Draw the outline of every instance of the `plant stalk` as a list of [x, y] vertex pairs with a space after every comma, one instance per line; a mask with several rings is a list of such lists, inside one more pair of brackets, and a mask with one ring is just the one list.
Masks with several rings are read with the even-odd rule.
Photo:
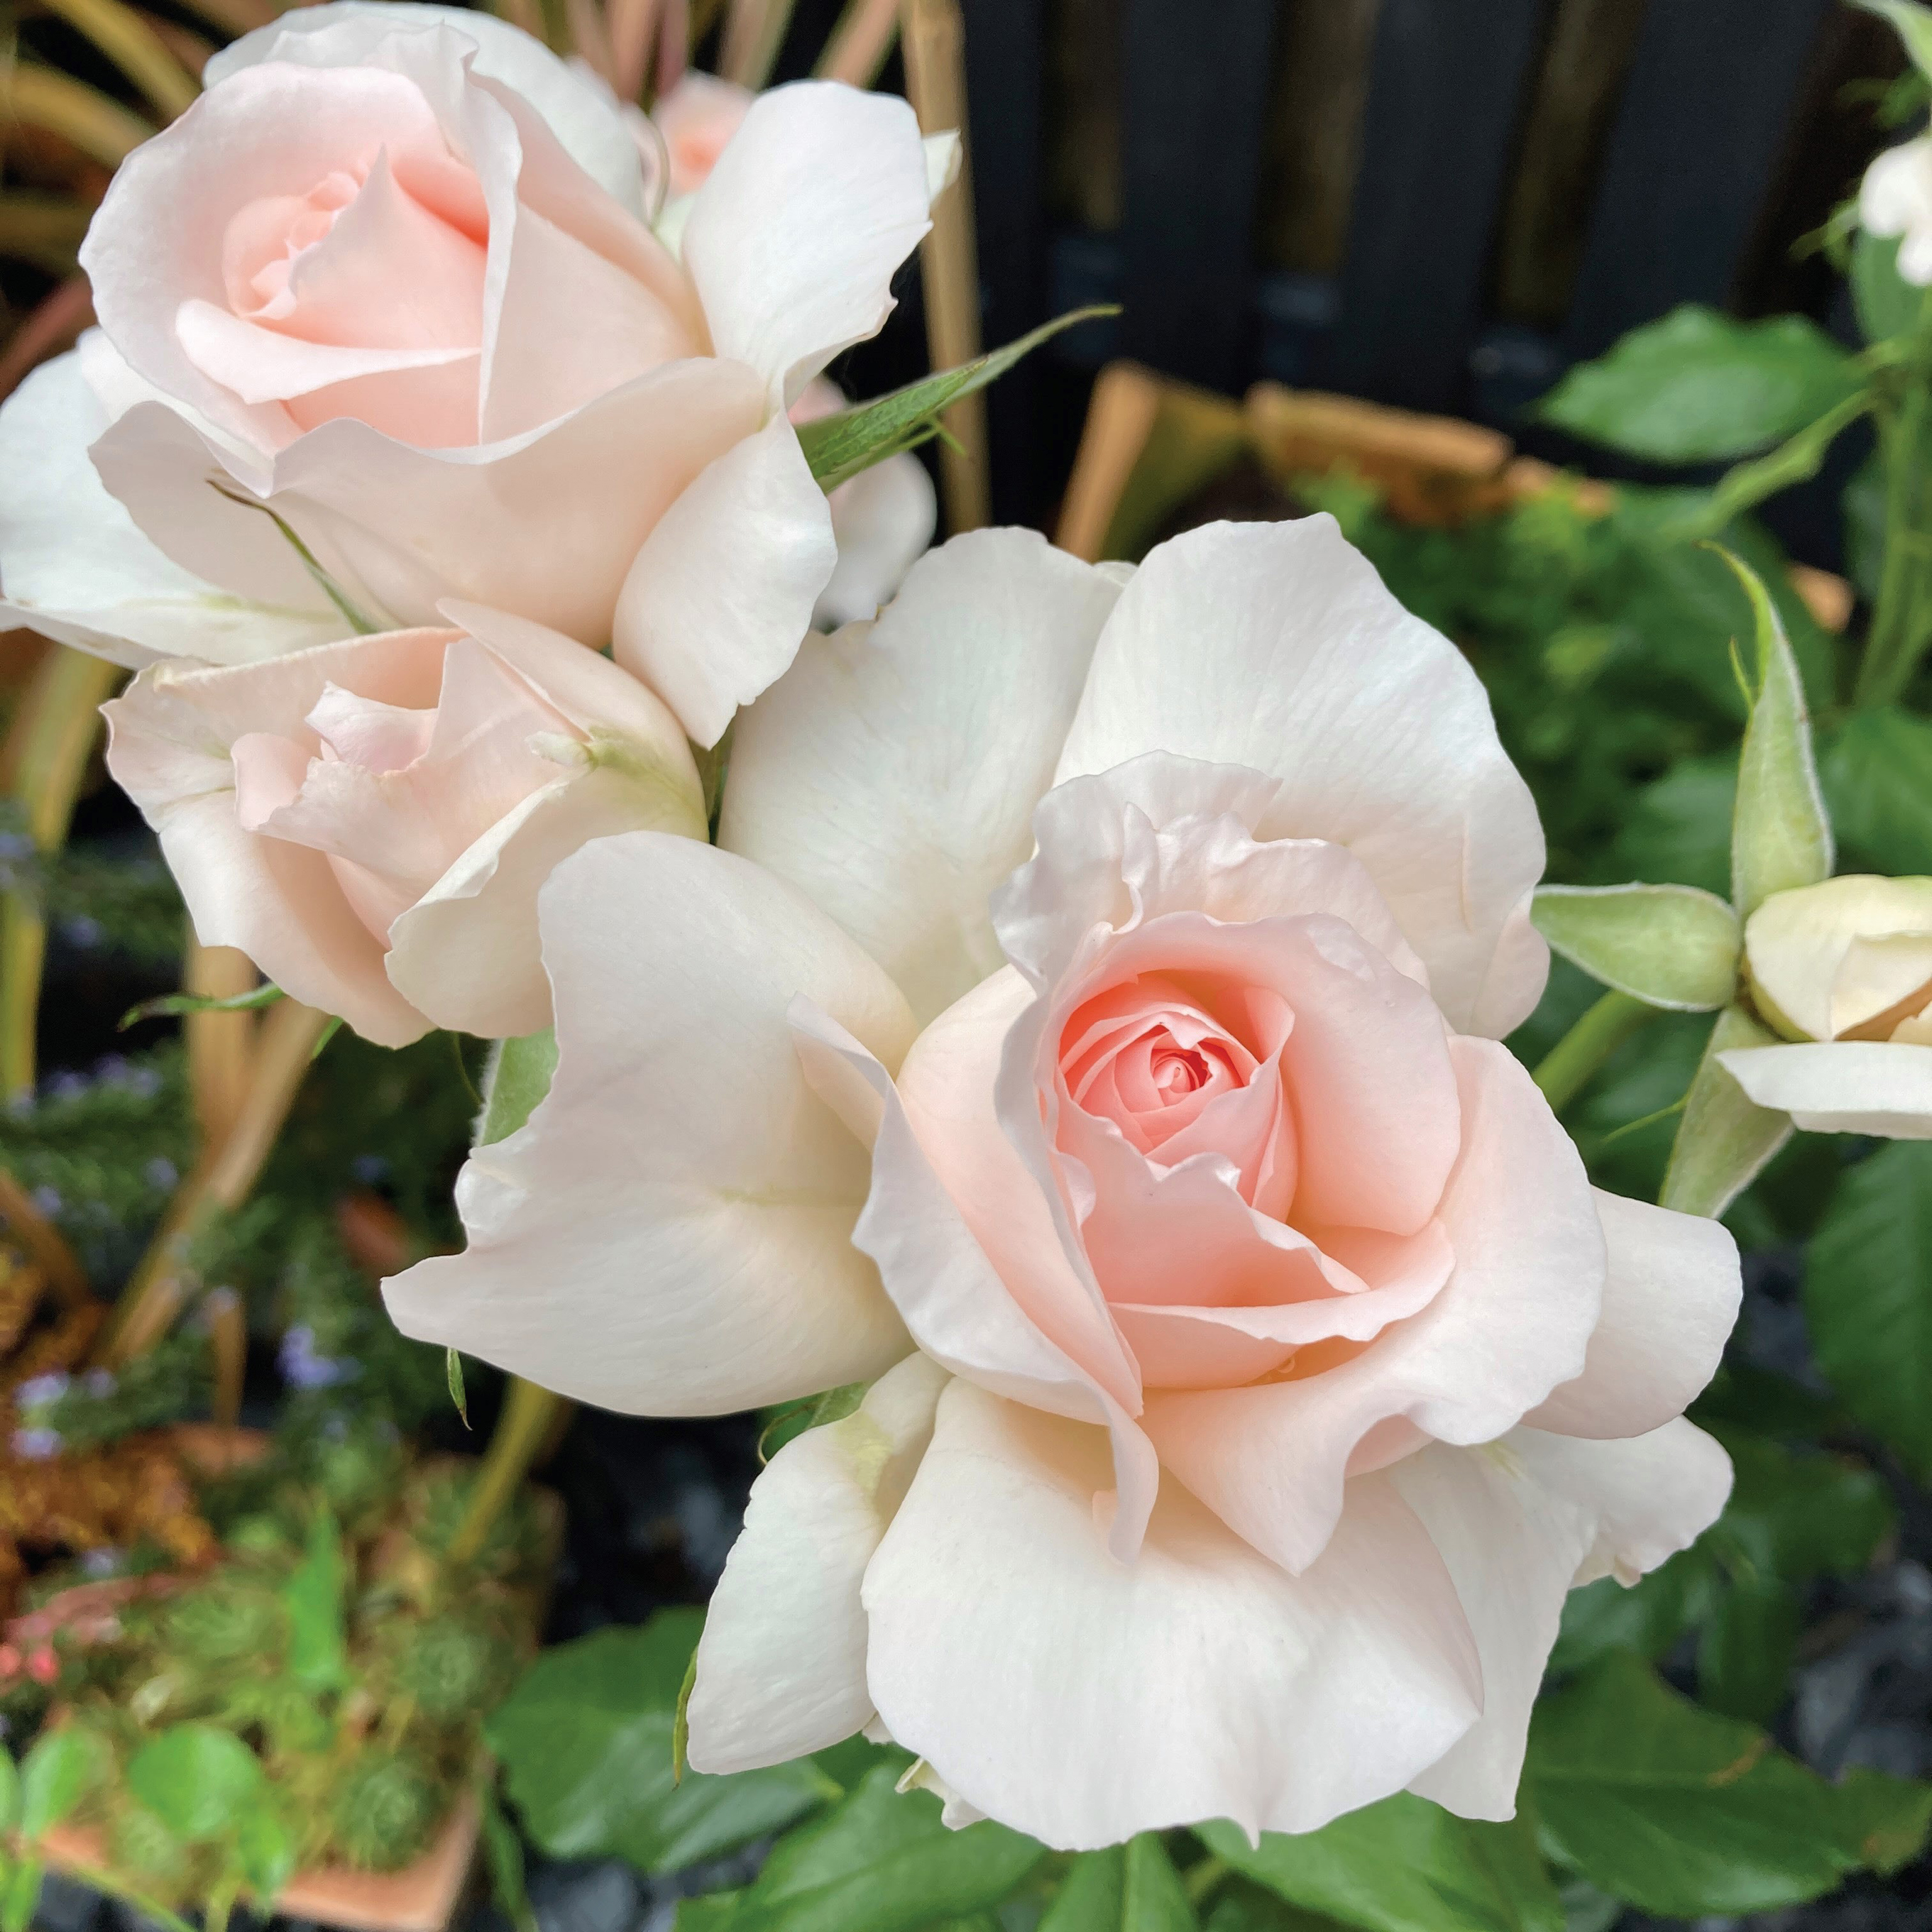
[[1582, 1015], [1534, 1070], [1532, 1077], [1555, 1112], [1561, 1113], [1620, 1045], [1654, 1018], [1662, 1010], [1614, 989], [1606, 992]]
[[1928, 598], [1928, 565], [1932, 565], [1932, 532], [1924, 472], [1928, 454], [1928, 404], [1932, 404], [1932, 291], [1928, 291], [1904, 365], [1906, 382], [1903, 404], [1880, 418], [1880, 448], [1886, 478], [1885, 551], [1880, 590], [1854, 692], [1854, 703], [1863, 708], [1897, 702], [1910, 685], [1932, 637], [1932, 598]]
[[309, 1068], [315, 1046], [329, 1023], [329, 1016], [289, 998], [272, 1007], [260, 1028], [249, 1087], [230, 1132], [219, 1147], [210, 1147], [177, 1192], [161, 1226], [106, 1324], [94, 1354], [97, 1364], [112, 1368], [144, 1352], [165, 1334], [185, 1298], [192, 1276], [188, 1258], [194, 1238], [210, 1218], [238, 1208], [254, 1187]]
[[474, 1479], [464, 1516], [445, 1554], [449, 1564], [455, 1567], [472, 1562], [482, 1551], [490, 1531], [514, 1496], [534, 1460], [555, 1437], [560, 1420], [566, 1419], [571, 1406], [567, 1398], [514, 1376], [507, 1384], [504, 1405]]
[[[54, 646], [34, 674], [8, 736], [4, 755], [7, 796], [27, 808], [27, 831], [37, 856], [44, 859], [64, 845], [99, 726], [98, 709], [126, 674], [117, 666], [64, 646]], [[46, 942], [45, 913], [32, 883], [16, 886], [0, 898], [0, 1100], [10, 1100], [32, 1093], [36, 1081], [36, 1028]]]

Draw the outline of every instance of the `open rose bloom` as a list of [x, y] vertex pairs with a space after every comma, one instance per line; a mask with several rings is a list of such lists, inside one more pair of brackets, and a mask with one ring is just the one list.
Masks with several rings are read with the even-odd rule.
[[165, 663], [145, 670], [106, 711], [111, 729], [109, 768], [154, 826], [203, 943], [238, 946], [283, 989], [386, 1046], [403, 1045], [436, 1024], [500, 1037], [547, 1026], [550, 998], [538, 952], [536, 896], [556, 861], [592, 838], [646, 827], [704, 838], [703, 792], [688, 743], [663, 703], [611, 662], [556, 633], [503, 614], [457, 607], [465, 628], [429, 628], [353, 639], [255, 664], [213, 668]]
[[1745, 968], [1754, 1005], [1765, 1022], [1790, 1044], [1735, 1048], [1722, 1054], [1722, 1063], [1756, 1105], [1789, 1114], [1802, 1130], [1932, 1139], [1932, 879], [1849, 874], [1770, 896], [1745, 924]]
[[[614, 651], [705, 744], [788, 663], [837, 561], [830, 515], [786, 412], [834, 354], [875, 332], [892, 305], [890, 280], [926, 229], [928, 206], [952, 165], [951, 137], [924, 142], [904, 102], [825, 82], [777, 89], [754, 104], [694, 198], [676, 256], [648, 227], [638, 151], [616, 108], [526, 34], [460, 9], [346, 1], [298, 11], [242, 39], [208, 64], [206, 95], [121, 167], [82, 251], [101, 326], [74, 352], [34, 374], [0, 419], [0, 582], [19, 621], [132, 664], [173, 654], [233, 663], [341, 637], [352, 628], [428, 625], [450, 596], [506, 610]], [[340, 594], [326, 595], [291, 532]]]
[[1535, 812], [1460, 654], [1396, 604], [1328, 520], [1203, 529], [1158, 549], [1137, 573], [1084, 566], [1016, 531], [960, 538], [921, 561], [879, 621], [807, 643], [792, 669], [739, 723], [717, 848], [650, 831], [602, 840], [561, 864], [539, 897], [560, 1056], [551, 1090], [522, 1130], [472, 1157], [458, 1188], [471, 1245], [388, 1284], [398, 1324], [609, 1407], [665, 1414], [730, 1410], [865, 1382], [856, 1412], [791, 1442], [764, 1472], [708, 1618], [689, 1708], [691, 1762], [715, 1772], [788, 1759], [867, 1728], [919, 1754], [957, 1822], [986, 1814], [1066, 1848], [1210, 1817], [1294, 1832], [1406, 1787], [1473, 1817], [1510, 1815], [1532, 1703], [1571, 1586], [1648, 1570], [1713, 1521], [1729, 1489], [1726, 1457], [1681, 1413], [1714, 1370], [1740, 1292], [1735, 1247], [1721, 1227], [1592, 1191], [1574, 1148], [1501, 1038], [1536, 1002], [1547, 957], [1526, 914], [1544, 855]]

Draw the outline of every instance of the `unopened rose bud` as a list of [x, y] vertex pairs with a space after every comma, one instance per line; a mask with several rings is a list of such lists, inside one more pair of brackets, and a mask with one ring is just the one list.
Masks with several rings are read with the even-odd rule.
[[1760, 907], [1745, 926], [1745, 968], [1756, 1005], [1767, 1024], [1789, 1040], [1888, 1040], [1932, 1045], [1932, 880], [1852, 874], [1774, 895]]

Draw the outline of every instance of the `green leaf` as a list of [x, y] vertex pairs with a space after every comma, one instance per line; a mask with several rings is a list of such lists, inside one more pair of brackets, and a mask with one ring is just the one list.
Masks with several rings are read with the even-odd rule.
[[958, 368], [934, 374], [889, 394], [799, 426], [798, 436], [814, 477], [826, 491], [887, 458], [926, 441], [935, 433], [938, 418], [951, 404], [998, 378], [1028, 353], [1062, 331], [1088, 320], [1119, 313], [1114, 306], [1099, 304], [1064, 314], [1014, 341]]
[[1720, 1586], [1714, 1558], [1702, 1545], [1679, 1552], [1628, 1587], [1610, 1576], [1570, 1592], [1564, 1602], [1558, 1636], [1549, 1662], [1551, 1672], [1565, 1676], [1583, 1669], [1612, 1650], [1624, 1649], [1654, 1660], [1666, 1654], [1686, 1630], [1707, 1618], [1715, 1605]]
[[481, 1835], [490, 1880], [491, 1901], [517, 1932], [539, 1932], [539, 1924], [528, 1897], [523, 1840], [506, 1816], [496, 1796], [495, 1768], [489, 1768], [477, 1778], [476, 1789], [480, 1811]]
[[1932, 1783], [1896, 1778], [1864, 1767], [1853, 1767], [1844, 1774], [1837, 1788], [1848, 1831], [1864, 1864], [1882, 1876], [1890, 1876], [1916, 1859], [1925, 1846], [1932, 1826]]
[[1846, 572], [1858, 592], [1869, 603], [1876, 604], [1881, 588], [1887, 509], [1883, 466], [1875, 448], [1860, 466], [1840, 494], [1840, 502]]
[[260, 1905], [269, 1906], [295, 1873], [298, 1849], [295, 1834], [271, 1802], [258, 1802], [241, 1820], [236, 1835], [236, 1853], [242, 1874]]
[[28, 1932], [38, 1905], [44, 1870], [39, 1859], [26, 1858], [13, 1865], [4, 1874], [4, 1883], [0, 1883], [0, 1932]]
[[999, 1902], [1026, 1878], [1045, 1854], [1040, 1844], [989, 1820], [952, 1832], [942, 1823], [940, 1801], [926, 1791], [897, 1792], [893, 1766], [878, 1767], [824, 1817], [780, 1840], [730, 1922], [733, 1932], [912, 1932], [936, 1919], [968, 1914]]
[[128, 1790], [178, 1837], [190, 1844], [204, 1842], [239, 1828], [259, 1807], [265, 1786], [264, 1771], [254, 1753], [234, 1733], [209, 1723], [185, 1722], [168, 1727], [135, 1753], [125, 1768]]
[[1808, 715], [1798, 670], [1777, 610], [1756, 573], [1732, 554], [1722, 551], [1751, 599], [1755, 621], [1757, 685], [1741, 752], [1732, 844], [1732, 899], [1744, 920], [1772, 893], [1817, 883], [1832, 874], [1834, 844], [1813, 758]]
[[285, 998], [283, 989], [272, 982], [266, 982], [244, 993], [226, 997], [183, 993], [161, 995], [140, 1003], [127, 1010], [118, 1022], [118, 1030], [124, 1030], [146, 1019], [193, 1014], [256, 1010]]
[[1726, 1715], [1759, 1723], [1768, 1723], [1784, 1703], [1803, 1622], [1803, 1601], [1796, 1588], [1780, 1576], [1761, 1575], [1736, 1579], [1719, 1596], [1697, 1650], [1697, 1678], [1700, 1700], [1706, 1706]]
[[1894, 706], [1854, 710], [1837, 730], [1821, 756], [1819, 776], [1833, 825], [1844, 848], [1845, 870], [1869, 870], [1895, 877], [1932, 875], [1932, 723]]
[[1898, 1454], [1922, 1481], [1932, 1478], [1932, 1405], [1924, 1393], [1932, 1384], [1932, 1142], [1897, 1141], [1888, 1144], [1846, 1172], [1808, 1251], [1803, 1292], [1808, 1324], [1820, 1367], [1854, 1417]]
[[1852, 0], [1855, 4], [1887, 20], [1898, 32], [1909, 58], [1921, 73], [1932, 77], [1932, 11], [1915, 0]]
[[1627, 334], [1603, 358], [1574, 367], [1536, 408], [1540, 420], [1586, 440], [1663, 464], [1690, 464], [1742, 457], [1789, 437], [1858, 392], [1865, 380], [1854, 358], [1810, 320], [1793, 315], [1741, 323], [1709, 308], [1688, 304]]
[[673, 1739], [679, 1691], [702, 1626], [701, 1612], [682, 1609], [660, 1612], [642, 1628], [611, 1628], [544, 1651], [486, 1724], [485, 1734], [530, 1838], [549, 1857], [622, 1857], [648, 1874], [676, 1870], [786, 1826], [838, 1793], [838, 1786], [808, 1760], [720, 1777], [688, 1772], [680, 1783], [673, 1778]]
[[1406, 1792], [1341, 1817], [1318, 1831], [1294, 1836], [1264, 1833], [1258, 1850], [1234, 1824], [1221, 1820], [1199, 1828], [1203, 1841], [1230, 1866], [1294, 1904], [1372, 1932], [1562, 1932], [1562, 1905], [1526, 1823], [1489, 1824], [1462, 1820], [1418, 1797]]
[[69, 1816], [94, 1786], [106, 1778], [110, 1767], [106, 1744], [97, 1734], [70, 1724], [42, 1733], [27, 1753], [21, 1766], [20, 1834], [24, 1842], [31, 1846]]
[[554, 1029], [541, 1033], [501, 1040], [494, 1046], [485, 1078], [484, 1114], [476, 1144], [480, 1147], [495, 1144], [523, 1126], [548, 1090], [557, 1061], [557, 1047]]
[[1680, 1211], [1715, 1218], [1748, 1186], [1791, 1135], [1791, 1122], [1785, 1114], [1756, 1106], [1715, 1057], [1727, 1049], [1773, 1044], [1775, 1037], [1740, 1007], [1733, 1005], [1719, 1015], [1690, 1086], [1659, 1198], [1660, 1205]]
[[284, 1585], [280, 1594], [289, 1621], [290, 1639], [286, 1673], [294, 1683], [311, 1693], [328, 1693], [345, 1689], [352, 1680], [347, 1660], [346, 1612], [347, 1570], [338, 1526], [332, 1513], [321, 1507], [310, 1519], [304, 1558]]
[[452, 1346], [446, 1348], [446, 1380], [450, 1398], [466, 1430], [470, 1427], [467, 1412], [464, 1377], [460, 1352]]
[[1613, 1653], [1568, 1688], [1540, 1701], [1532, 1720], [1524, 1784], [1551, 1853], [1598, 1887], [1654, 1914], [1674, 1918], [1758, 1912], [1820, 1896], [1862, 1861], [1833, 1788], [1774, 1747], [1756, 1727], [1708, 1712], [1668, 1688], [1640, 1658]]
[[1734, 1486], [1720, 1525], [1726, 1546], [1758, 1573], [1804, 1583], [1824, 1574], [1849, 1578], [1864, 1571], [1895, 1525], [1896, 1513], [1888, 1485], [1870, 1468], [1828, 1453], [1794, 1450], [1755, 1432], [1712, 1424], [1733, 1462]]
[[1733, 909], [1714, 896], [1687, 886], [1632, 884], [1597, 888], [1555, 886], [1539, 888], [1533, 905], [1533, 922], [1553, 949], [1610, 987], [1656, 1006], [1684, 1011], [1709, 1010], [1726, 1005], [1736, 994], [1742, 931]]
[[10, 1754], [0, 1744], [0, 1838], [11, 1832], [19, 1822], [21, 1808], [20, 1774]]
[[1184, 1886], [1156, 1834], [1139, 1834], [1126, 1845], [1082, 1854], [1076, 1858], [1057, 1896], [1040, 1923], [1039, 1932], [1194, 1932], [1198, 1922]]
[[1850, 279], [1860, 329], [1868, 341], [1874, 344], [1915, 334], [1925, 303], [1925, 291], [1906, 283], [1897, 271], [1897, 257], [1902, 236], [1881, 237], [1860, 230], [1853, 244]]

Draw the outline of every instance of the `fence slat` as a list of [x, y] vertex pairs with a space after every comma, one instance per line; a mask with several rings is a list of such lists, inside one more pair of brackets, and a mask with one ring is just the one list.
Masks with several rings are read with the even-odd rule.
[[[1046, 318], [1046, 245], [1042, 176], [1042, 76], [1046, 61], [1042, 0], [970, 0], [964, 45], [975, 193], [983, 341], [992, 346], [1013, 340]], [[988, 400], [994, 516], [997, 521], [1034, 520], [1044, 506], [1034, 502], [1030, 430], [1040, 376], [1036, 358], [1028, 358], [992, 386]]]
[[1652, 0], [1612, 132], [1563, 340], [1564, 349], [1576, 357], [1598, 354], [1627, 329], [1690, 300], [1720, 303], [1726, 298], [1772, 175], [1804, 68], [1832, 0]]
[[1436, 411], [1460, 409], [1465, 402], [1468, 352], [1480, 326], [1487, 268], [1527, 75], [1537, 45], [1540, 0], [1384, 0], [1372, 55], [1360, 156], [1342, 278], [1340, 316], [1323, 379], [1332, 387], [1406, 406]]
[[1184, 9], [1166, 0], [1126, 0], [1124, 21], [1123, 344], [1125, 352], [1166, 372], [1222, 390], [1238, 388], [1250, 371], [1253, 335], [1254, 220], [1276, 9], [1271, 0], [1220, 0]]

